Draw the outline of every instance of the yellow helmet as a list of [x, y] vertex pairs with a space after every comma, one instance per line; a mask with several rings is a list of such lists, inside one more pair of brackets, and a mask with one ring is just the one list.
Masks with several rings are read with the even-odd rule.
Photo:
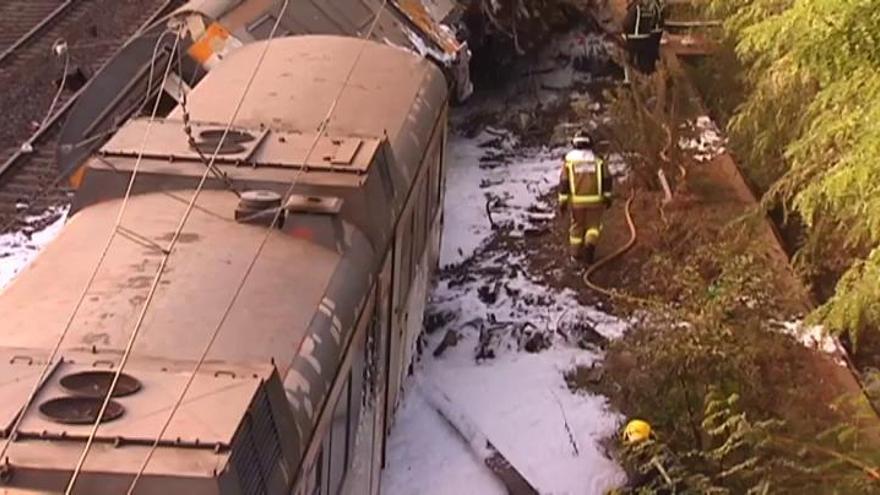
[[650, 424], [645, 421], [638, 419], [634, 419], [629, 422], [624, 429], [623, 438], [625, 442], [629, 444], [638, 443], [648, 439], [652, 432]]

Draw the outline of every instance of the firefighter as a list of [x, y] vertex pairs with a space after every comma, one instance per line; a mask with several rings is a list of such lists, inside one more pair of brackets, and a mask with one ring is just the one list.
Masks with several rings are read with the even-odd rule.
[[[627, 12], [623, 24], [623, 31], [630, 57], [630, 62], [643, 73], [653, 73], [659, 54], [659, 47], [662, 36], [665, 17], [665, 2], [661, 0], [630, 0], [627, 7]], [[629, 80], [627, 73], [625, 78]]]
[[642, 442], [651, 438], [652, 433], [652, 429], [649, 423], [640, 419], [632, 419], [626, 426], [623, 433], [623, 439], [626, 444], [634, 444]]
[[569, 243], [569, 253], [573, 261], [592, 264], [596, 247], [602, 227], [601, 223], [604, 210], [610, 206], [612, 197], [612, 179], [603, 160], [592, 151], [592, 138], [584, 131], [579, 131], [572, 140], [573, 149], [567, 154], [561, 170], [558, 194], [560, 212], [564, 214], [567, 208], [570, 212]]
[[663, 29], [664, 20], [666, 12], [664, 0], [629, 0], [627, 7], [627, 11], [624, 21], [623, 31], [625, 36], [633, 36], [646, 35]]

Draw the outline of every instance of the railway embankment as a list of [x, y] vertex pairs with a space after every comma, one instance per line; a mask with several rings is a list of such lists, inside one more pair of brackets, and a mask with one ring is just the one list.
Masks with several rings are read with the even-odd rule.
[[599, 284], [617, 288], [621, 305], [648, 311], [624, 336], [611, 344], [600, 371], [580, 369], [568, 374], [572, 385], [603, 393], [628, 417], [649, 417], [660, 431], [657, 441], [646, 448], [619, 449], [633, 489], [705, 491], [720, 490], [735, 493], [758, 490], [806, 493], [871, 493], [876, 489], [877, 417], [859, 373], [843, 346], [821, 327], [805, 325], [801, 319], [815, 307], [812, 295], [790, 263], [782, 235], [761, 207], [753, 186], [736, 162], [682, 61], [695, 53], [694, 37], [667, 33], [658, 73], [635, 79], [632, 85], [611, 95], [615, 118], [610, 135], [623, 150], [635, 151], [632, 211], [617, 210], [615, 233], [634, 231], [638, 238], [634, 249], [598, 274]]
[[[876, 419], [837, 342], [802, 321], [812, 305], [808, 294], [727, 146], [724, 134], [714, 123], [675, 51], [695, 52], [693, 41], [668, 37], [659, 71], [622, 86], [613, 69], [597, 75], [583, 71], [574, 54], [596, 46], [596, 32], [577, 28], [503, 78], [507, 83], [478, 95], [452, 119], [459, 137], [452, 145], [445, 239], [446, 265], [439, 274], [429, 310], [421, 360], [394, 433], [387, 493], [405, 493], [417, 483], [459, 482], [482, 493], [504, 493], [504, 489], [466, 448], [450, 446], [444, 434], [455, 436], [420, 393], [418, 380], [433, 380], [541, 493], [602, 493], [606, 490], [699, 493], [791, 492], [796, 493], [871, 493], [876, 487]], [[567, 137], [580, 125], [594, 129], [617, 176], [617, 199], [608, 216], [597, 257], [612, 255], [634, 235], [635, 247], [606, 264], [590, 279], [611, 296], [584, 287], [583, 272], [568, 261], [564, 219], [556, 213], [554, 188]], [[654, 426], [655, 440], [636, 449], [622, 445], [619, 431], [627, 418], [643, 418]], [[596, 16], [613, 24], [619, 12]], [[609, 59], [614, 59], [614, 46], [606, 43]]]
[[[654, 135], [653, 141], [623, 144], [649, 160], [642, 163], [641, 180], [633, 182], [636, 200], [631, 212], [638, 238], [634, 249], [597, 274], [598, 284], [618, 289], [621, 306], [645, 311], [643, 318], [610, 346], [599, 371], [580, 369], [569, 374], [570, 384], [607, 395], [615, 407], [629, 417], [647, 417], [658, 430], [658, 442], [645, 449], [621, 449], [632, 485], [660, 490], [670, 485], [691, 491], [730, 490], [732, 494], [764, 486], [807, 493], [823, 493], [846, 486], [853, 493], [870, 493], [876, 481], [865, 481], [865, 470], [877, 452], [869, 438], [876, 438], [877, 420], [843, 348], [819, 327], [809, 327], [800, 320], [812, 309], [811, 296], [791, 266], [772, 223], [758, 206], [758, 202], [672, 50], [666, 50], [659, 72], [614, 95], [616, 135], [641, 126], [641, 135]], [[626, 215], [619, 207], [612, 217], [614, 235], [628, 235]], [[659, 169], [669, 176], [673, 194], [667, 196], [656, 174]], [[661, 458], [669, 479], [648, 462]], [[838, 462], [842, 455], [867, 462]], [[805, 472], [821, 473], [819, 482]]]

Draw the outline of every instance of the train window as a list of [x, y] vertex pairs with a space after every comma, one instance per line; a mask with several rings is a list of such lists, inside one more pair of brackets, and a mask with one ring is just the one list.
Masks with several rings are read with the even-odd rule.
[[428, 159], [428, 170], [426, 170], [427, 184], [428, 215], [429, 223], [433, 219], [434, 213], [436, 210], [436, 199], [434, 194], [436, 177], [435, 169], [436, 167], [436, 149], [435, 146]]
[[[439, 145], [438, 156], [438, 162], [437, 173], [438, 177], [436, 194], [438, 198], [438, 203], [440, 203], [443, 197], [445, 173], [446, 163], [447, 130], [445, 124], [443, 127]], [[444, 205], [440, 204], [441, 208]]]
[[426, 170], [424, 177], [419, 186], [420, 210], [420, 227], [417, 233], [420, 241], [419, 259], [420, 261], [427, 245], [427, 233], [429, 232], [431, 203], [428, 185], [428, 177], [431, 170]]
[[434, 200], [435, 207], [433, 211], [436, 212], [437, 209], [443, 207], [442, 203], [443, 193], [443, 159], [445, 143], [441, 139], [438, 144], [438, 148], [435, 154], [435, 164], [432, 173], [435, 178], [431, 189]]
[[322, 479], [322, 473], [324, 452], [323, 445], [318, 453], [310, 472], [307, 488], [307, 492], [311, 495], [321, 495]]
[[418, 260], [418, 249], [419, 245], [416, 234], [417, 217], [419, 219], [419, 212], [417, 210], [418, 188], [412, 195], [410, 200], [412, 205], [408, 228], [409, 251], [408, 256], [408, 266], [407, 289], [405, 294], [408, 295], [412, 287], [411, 283], [415, 273], [415, 266]]
[[328, 474], [330, 470], [331, 450], [331, 436], [329, 432], [324, 437], [322, 441], [321, 454], [318, 458], [317, 461], [319, 465], [319, 474], [317, 486], [320, 490], [321, 495], [325, 495], [329, 494], [329, 478]]
[[[349, 423], [350, 436], [354, 438], [357, 433], [364, 404], [364, 398], [369, 395], [365, 389], [367, 385], [366, 374], [366, 354], [364, 350], [366, 346], [366, 331], [359, 331], [359, 335], [355, 337], [351, 347], [352, 357], [351, 380], [351, 399]], [[369, 321], [371, 319], [369, 308], [363, 314], [362, 319]], [[355, 446], [349, 445], [351, 451]], [[350, 440], [350, 444], [355, 443]], [[363, 323], [364, 326], [369, 323]]]
[[443, 173], [442, 169], [443, 165], [441, 156], [443, 152], [443, 141], [439, 136], [434, 144], [434, 151], [431, 156], [431, 169], [429, 172], [431, 175], [431, 182], [428, 186], [428, 195], [431, 196], [431, 220], [437, 215], [437, 210], [443, 207], [440, 203], [442, 196], [439, 192], [443, 189], [440, 183], [443, 177]]
[[334, 410], [331, 428], [331, 443], [329, 481], [329, 494], [334, 495], [338, 494], [347, 471], [348, 463], [349, 437], [348, 433], [349, 427], [348, 417], [349, 411], [350, 388], [351, 380], [347, 378], [336, 404]]
[[414, 253], [414, 265], [418, 264], [421, 258], [425, 244], [425, 238], [424, 234], [425, 228], [426, 207], [425, 182], [425, 176], [423, 173], [418, 180], [414, 189], [413, 195], [416, 206], [416, 213], [413, 233]]
[[412, 230], [412, 208], [408, 208], [398, 226], [398, 234], [395, 247], [395, 270], [396, 274], [394, 292], [395, 310], [403, 311], [410, 285], [411, 272]]

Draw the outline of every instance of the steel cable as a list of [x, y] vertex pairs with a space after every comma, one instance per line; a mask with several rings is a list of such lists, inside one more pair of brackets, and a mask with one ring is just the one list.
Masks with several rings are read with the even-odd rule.
[[68, 74], [70, 58], [70, 53], [66, 43], [61, 37], [53, 43], [52, 49], [56, 52], [56, 55], [62, 55], [58, 51], [62, 51], [64, 56], [63, 73], [59, 86], [50, 105], [46, 115], [40, 124], [40, 128], [44, 127], [51, 117], [55, 107], [60, 98], [65, 86]]
[[[102, 419], [109, 404], [124, 367], [127, 363], [144, 321], [171, 255], [203, 189], [214, 164], [234, 122], [237, 117], [263, 63], [273, 38], [269, 37], [231, 116], [204, 172], [177, 226], [159, 265], [125, 349], [107, 392], [104, 396], [102, 405], [93, 424], [89, 435], [66, 488], [65, 494], [70, 495], [78, 479], [93, 444]], [[279, 15], [273, 28], [272, 36], [276, 30], [282, 16]], [[285, 11], [290, 0], [285, 0], [280, 10]], [[133, 485], [128, 492], [134, 490]]]
[[[228, 175], [221, 170], [209, 160], [198, 146], [196, 141], [192, 133], [191, 118], [187, 105], [188, 96], [181, 86], [181, 97], [179, 103], [182, 111], [183, 127], [190, 148], [195, 151], [200, 160], [211, 172], [215, 177], [223, 182], [227, 189], [240, 198], [241, 194], [235, 187]], [[274, 29], [280, 24], [277, 21], [270, 32], [269, 40], [273, 39], [275, 34]], [[178, 66], [182, 68], [181, 51], [178, 49], [177, 54]]]
[[[154, 118], [158, 111], [158, 99], [152, 111], [152, 115], [145, 132], [143, 142], [135, 163], [130, 181], [112, 229], [99, 256], [98, 261], [67, 320], [64, 328], [50, 354], [40, 374], [14, 422], [0, 452], [0, 459], [8, 462], [5, 456], [12, 441], [16, 436], [22, 422], [28, 410], [50, 370], [63, 342], [72, 326], [73, 322], [81, 307], [108, 253], [123, 218], [143, 154]], [[164, 78], [167, 78], [173, 61], [169, 59]]]
[[[172, 420], [182, 404], [184, 399], [209, 353], [238, 298], [255, 265], [267, 243], [272, 231], [272, 226], [277, 225], [284, 207], [277, 209], [270, 225], [243, 275], [212, 334], [209, 339], [172, 408], [161, 429], [151, 446], [127, 493], [132, 495], [137, 484], [141, 478]], [[303, 165], [293, 177], [283, 197], [289, 197], [306, 169], [310, 158], [320, 141], [321, 136], [325, 133], [338, 104], [352, 76], [360, 61], [382, 13], [387, 5], [387, 0], [384, 0], [368, 31], [363, 36], [363, 43], [338, 93], [332, 102], [326, 115], [319, 125], [316, 135], [307, 152]], [[278, 24], [278, 20], [273, 28], [273, 34]]]

